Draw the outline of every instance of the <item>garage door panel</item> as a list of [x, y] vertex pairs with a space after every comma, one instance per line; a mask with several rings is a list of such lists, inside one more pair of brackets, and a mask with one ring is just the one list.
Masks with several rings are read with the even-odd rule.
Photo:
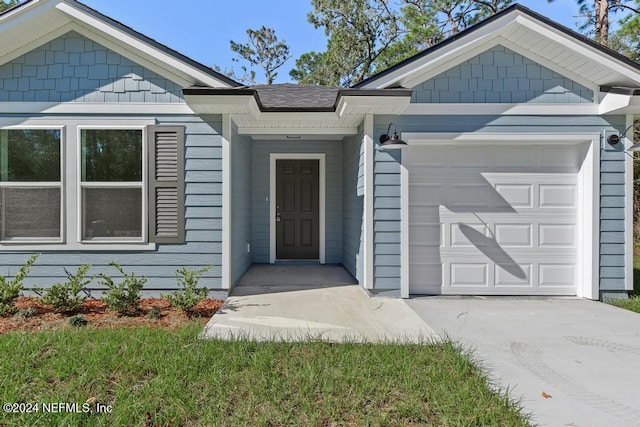
[[532, 248], [534, 244], [533, 236], [533, 224], [529, 223], [515, 223], [511, 224], [503, 223], [498, 223], [494, 225], [496, 243], [502, 247], [521, 247]]
[[[474, 146], [457, 145], [454, 149], [446, 146], [411, 148], [409, 172], [409, 233], [410, 293], [433, 293], [436, 286], [442, 294], [515, 295], [576, 295], [576, 251], [578, 239], [577, 216], [578, 187], [576, 174], [581, 158], [576, 146], [554, 146], [555, 156], [549, 157], [540, 147]], [[414, 159], [424, 159], [430, 155], [448, 161], [447, 167], [434, 170], [422, 165], [414, 167]]]
[[570, 208], [575, 209], [577, 205], [577, 198], [576, 185], [544, 184], [539, 184], [539, 208]]
[[533, 185], [529, 184], [510, 184], [502, 183], [500, 184], [495, 184], [495, 190], [507, 206], [514, 208], [533, 208]]
[[533, 267], [532, 264], [519, 264], [515, 263], [512, 265], [502, 266], [494, 265], [495, 283], [495, 287], [524, 288], [532, 288], [534, 280], [532, 276]]
[[567, 289], [575, 288], [575, 264], [549, 263], [541, 263], [538, 265], [539, 283], [540, 288], [550, 287], [557, 288], [569, 288]]
[[576, 225], [572, 224], [540, 224], [538, 227], [539, 232], [538, 234], [539, 248], [554, 247], [558, 247], [575, 248], [577, 245]]
[[450, 281], [450, 288], [465, 287], [489, 287], [489, 263], [476, 263], [466, 262], [464, 263], [449, 263]]
[[479, 223], [455, 223], [453, 224], [449, 224], [448, 233], [445, 239], [445, 245], [452, 247], [487, 247], [489, 230], [486, 225]]

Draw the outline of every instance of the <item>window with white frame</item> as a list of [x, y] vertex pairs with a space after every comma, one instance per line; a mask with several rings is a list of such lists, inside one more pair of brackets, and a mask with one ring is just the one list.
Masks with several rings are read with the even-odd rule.
[[61, 220], [62, 216], [61, 149], [61, 129], [0, 129], [0, 240], [7, 242], [32, 241], [60, 241], [62, 234]]
[[123, 119], [87, 118], [63, 120], [38, 118], [26, 120], [19, 127], [0, 118], [0, 151], [0, 251], [31, 250], [38, 245], [46, 245], [47, 250], [152, 250], [155, 244], [183, 244], [185, 240], [185, 186], [184, 159], [185, 127], [178, 125], [155, 125], [153, 119]]
[[80, 129], [80, 224], [82, 241], [145, 241], [145, 193], [144, 189], [145, 181], [143, 130], [139, 129]]

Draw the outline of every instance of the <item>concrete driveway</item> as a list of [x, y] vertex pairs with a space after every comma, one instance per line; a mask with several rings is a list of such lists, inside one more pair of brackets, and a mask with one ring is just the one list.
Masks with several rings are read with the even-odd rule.
[[458, 297], [413, 298], [406, 303], [436, 331], [475, 349], [477, 357], [501, 387], [508, 388], [512, 397], [521, 399], [525, 410], [533, 415], [533, 423], [547, 426], [640, 426], [640, 315], [598, 302], [575, 299], [549, 299]]

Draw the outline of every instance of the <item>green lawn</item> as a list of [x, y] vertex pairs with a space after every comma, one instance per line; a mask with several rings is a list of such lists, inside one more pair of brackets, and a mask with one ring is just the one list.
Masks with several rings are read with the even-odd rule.
[[171, 426], [232, 425], [244, 426], [307, 425], [483, 425], [508, 426], [529, 425], [517, 404], [491, 390], [482, 371], [452, 343], [417, 345], [334, 344], [323, 342], [295, 343], [271, 343], [203, 341], [196, 339], [202, 325], [193, 324], [172, 333], [153, 328], [97, 330], [88, 329], [51, 331], [34, 334], [14, 333], [0, 335], [0, 394], [2, 402], [45, 403], [57, 402], [82, 404], [87, 401], [113, 405], [113, 412], [100, 414], [66, 413], [42, 413], [20, 414], [0, 412], [0, 426], [48, 425]]

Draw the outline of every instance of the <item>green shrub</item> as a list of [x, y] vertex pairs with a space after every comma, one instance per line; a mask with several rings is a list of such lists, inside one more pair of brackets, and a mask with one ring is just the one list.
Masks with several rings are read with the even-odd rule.
[[207, 288], [197, 288], [198, 282], [202, 275], [214, 267], [210, 265], [197, 270], [188, 269], [185, 267], [176, 271], [176, 279], [179, 286], [180, 290], [170, 294], [162, 294], [162, 297], [170, 301], [172, 305], [183, 311], [188, 311], [207, 296], [208, 290]]
[[160, 309], [156, 307], [152, 307], [148, 312], [147, 315], [149, 319], [153, 320], [157, 320], [161, 318], [161, 311]]
[[18, 312], [14, 313], [14, 317], [17, 317], [25, 319], [28, 318], [35, 316], [39, 314], [39, 310], [37, 308], [33, 307], [27, 307], [16, 311]]
[[78, 269], [75, 275], [64, 269], [67, 276], [67, 282], [53, 285], [52, 287], [46, 290], [43, 299], [44, 303], [53, 305], [55, 310], [62, 313], [74, 313], [80, 311], [82, 307], [82, 303], [86, 300], [86, 296], [80, 294], [85, 288], [95, 277], [95, 275], [87, 278], [86, 275], [91, 266], [90, 264], [83, 264]]
[[23, 265], [19, 269], [13, 280], [7, 280], [5, 276], [0, 275], [0, 316], [5, 316], [10, 315], [16, 312], [14, 304], [15, 299], [19, 296], [24, 288], [23, 281], [28, 274], [31, 266], [39, 256], [39, 255], [34, 255]]
[[140, 293], [147, 281], [146, 277], [143, 276], [139, 278], [133, 273], [129, 274], [125, 272], [121, 266], [115, 262], [111, 262], [110, 265], [116, 268], [123, 276], [123, 280], [119, 283], [115, 283], [111, 277], [104, 274], [100, 274], [100, 283], [108, 288], [102, 299], [107, 305], [110, 310], [116, 311], [121, 315], [133, 315], [137, 313], [139, 308]]
[[69, 325], [73, 327], [82, 327], [87, 325], [89, 321], [85, 319], [83, 315], [76, 315], [71, 317], [68, 320]]

